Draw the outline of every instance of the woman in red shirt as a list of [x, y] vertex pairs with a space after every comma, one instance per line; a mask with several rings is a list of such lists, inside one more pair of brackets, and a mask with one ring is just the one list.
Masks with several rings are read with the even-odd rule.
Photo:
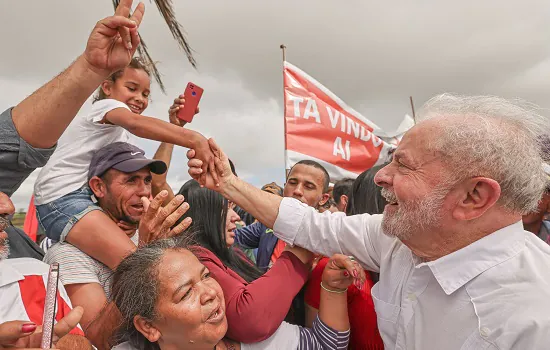
[[[353, 284], [348, 289], [348, 309], [351, 331], [349, 349], [362, 350], [374, 350], [385, 349], [377, 327], [377, 318], [371, 294], [371, 289], [378, 279], [376, 274], [365, 271], [367, 279], [360, 290]], [[368, 170], [359, 175], [354, 182], [349, 198], [346, 215], [367, 214], [381, 214], [387, 202], [381, 195], [381, 188], [374, 183], [374, 176], [385, 164]], [[321, 275], [329, 259], [323, 256], [312, 272], [305, 291], [306, 313], [306, 326], [310, 327], [317, 314], [319, 306]]]
[[234, 340], [245, 343], [255, 343], [269, 338], [280, 326], [290, 309], [293, 299], [305, 284], [308, 278], [311, 253], [299, 248], [287, 247], [269, 271], [264, 274], [237, 248], [232, 247], [234, 241], [236, 224], [240, 219], [233, 209], [233, 204], [214, 191], [203, 188], [194, 180], [190, 180], [179, 190], [191, 207], [180, 220], [190, 216], [193, 220], [190, 230], [193, 234], [194, 244], [199, 247], [192, 251], [208, 269], [213, 278], [219, 283], [224, 293], [228, 326], [227, 336]]

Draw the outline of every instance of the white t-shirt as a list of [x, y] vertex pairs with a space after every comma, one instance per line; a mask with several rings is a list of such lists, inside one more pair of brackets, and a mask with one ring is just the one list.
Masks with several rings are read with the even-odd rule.
[[80, 188], [87, 183], [87, 176], [90, 163], [95, 152], [105, 146], [115, 142], [130, 142], [131, 133], [119, 126], [101, 123], [106, 113], [117, 108], [124, 108], [130, 110], [127, 105], [119, 101], [111, 99], [105, 99], [93, 103], [90, 113], [76, 117], [59, 140], [57, 148], [47, 163], [40, 172], [34, 186], [35, 204], [39, 205], [46, 204]]

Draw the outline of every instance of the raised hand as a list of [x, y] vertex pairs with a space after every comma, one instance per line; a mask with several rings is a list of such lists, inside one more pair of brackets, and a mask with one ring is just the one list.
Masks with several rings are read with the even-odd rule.
[[224, 189], [222, 188], [235, 179], [235, 177], [231, 170], [228, 158], [215, 142], [213, 139], [208, 139], [208, 146], [214, 155], [213, 162], [214, 165], [209, 165], [210, 172], [206, 172], [204, 169], [204, 162], [197, 156], [197, 152], [194, 148], [187, 152], [189, 170], [188, 171], [189, 175], [194, 179], [198, 181], [201, 185], [213, 190], [220, 191]]
[[167, 190], [163, 190], [151, 201], [145, 197], [142, 198], [144, 209], [144, 214], [139, 225], [139, 246], [145, 245], [157, 239], [168, 238], [175, 236], [181, 233], [191, 225], [192, 221], [189, 217], [173, 228], [171, 227], [188, 211], [189, 205], [184, 200], [183, 196], [179, 195], [173, 198], [166, 206], [162, 207], [164, 200], [168, 194]]
[[353, 283], [361, 290], [366, 278], [363, 268], [351, 257], [340, 254], [335, 254], [330, 259], [323, 272], [322, 279], [322, 283], [325, 287], [335, 291], [344, 291]]
[[102, 19], [97, 23], [89, 37], [85, 51], [83, 56], [90, 66], [93, 69], [107, 77], [112, 73], [127, 66], [134, 54], [140, 42], [138, 31], [140, 25], [144, 14], [144, 4], [140, 2], [130, 18], [130, 12], [133, 0], [121, 0], [113, 16]]
[[[185, 102], [185, 98], [183, 94], [175, 98], [174, 101], [173, 105], [169, 108], [169, 119], [170, 123], [171, 123], [178, 126], [183, 126], [187, 123], [185, 121], [178, 118], [177, 115], [178, 111], [184, 106]], [[199, 107], [196, 108], [195, 114], [199, 114]]]

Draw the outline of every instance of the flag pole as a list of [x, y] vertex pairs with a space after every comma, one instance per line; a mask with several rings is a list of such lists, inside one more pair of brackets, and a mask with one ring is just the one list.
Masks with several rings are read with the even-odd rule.
[[414, 97], [410, 96], [410, 101], [412, 113], [413, 118], [414, 122], [415, 125], [416, 123], [416, 118], [414, 105], [413, 98]]
[[287, 143], [286, 139], [287, 135], [286, 124], [286, 117], [287, 113], [286, 108], [286, 102], [284, 84], [284, 79], [285, 75], [284, 68], [284, 64], [286, 61], [286, 47], [283, 43], [282, 45], [281, 43], [280, 48], [282, 50], [283, 70], [283, 105], [284, 115], [283, 119], [284, 125], [284, 134], [285, 166], [285, 181], [288, 176], [289, 172], [289, 170], [286, 166], [286, 157]]

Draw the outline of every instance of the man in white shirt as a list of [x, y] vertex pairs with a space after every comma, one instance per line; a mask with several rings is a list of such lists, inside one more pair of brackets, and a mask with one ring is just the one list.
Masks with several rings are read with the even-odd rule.
[[[394, 154], [392, 163], [380, 170], [375, 179], [389, 202], [382, 216], [359, 215], [347, 217], [341, 214], [320, 214], [293, 199], [271, 196], [232, 176], [225, 161], [225, 154], [211, 141], [212, 148], [222, 158], [216, 162], [221, 176], [218, 186], [206, 176], [206, 186], [218, 191], [269, 227], [274, 227], [275, 235], [289, 243], [326, 255], [341, 253], [354, 256], [366, 268], [380, 273], [380, 280], [372, 290], [381, 335], [387, 349], [547, 349], [550, 339], [550, 247], [522, 227], [521, 216], [536, 208], [548, 181], [542, 167], [543, 159], [538, 141], [550, 123], [534, 112], [532, 106], [524, 107], [496, 97], [473, 97], [442, 95], [428, 101], [419, 117], [420, 122], [406, 134]], [[201, 174], [200, 161], [193, 159], [194, 151], [189, 151], [189, 173], [196, 178]]]

